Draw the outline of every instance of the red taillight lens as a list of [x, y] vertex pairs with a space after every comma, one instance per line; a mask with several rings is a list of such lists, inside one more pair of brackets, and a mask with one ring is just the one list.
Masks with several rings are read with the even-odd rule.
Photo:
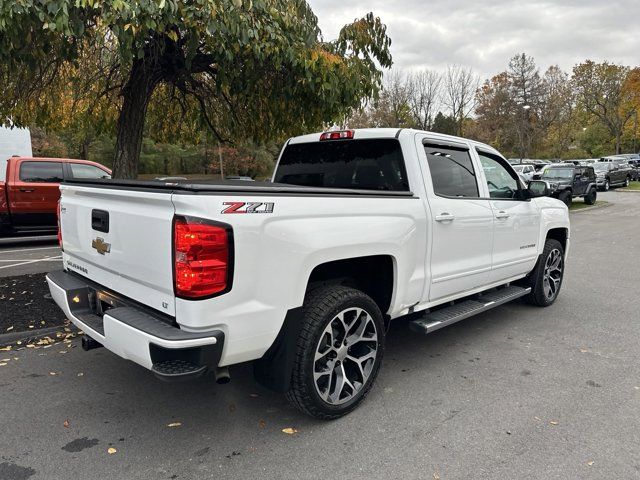
[[189, 217], [176, 217], [174, 221], [174, 252], [175, 292], [178, 297], [193, 299], [208, 297], [227, 292], [231, 287], [231, 275], [233, 248], [230, 227], [224, 224], [212, 223], [207, 220]]
[[57, 237], [60, 248], [63, 249], [62, 235], [61, 226], [61, 203], [60, 198], [57, 203], [57, 227], [58, 225]]
[[341, 131], [335, 131], [325, 132], [321, 134], [320, 139], [321, 141], [326, 140], [352, 139], [354, 138], [354, 130], [343, 130]]

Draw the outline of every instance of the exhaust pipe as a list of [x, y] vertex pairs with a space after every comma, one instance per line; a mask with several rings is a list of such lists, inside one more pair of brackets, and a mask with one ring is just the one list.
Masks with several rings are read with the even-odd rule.
[[219, 367], [214, 370], [215, 381], [219, 384], [226, 384], [230, 382], [230, 376], [228, 367]]
[[85, 334], [85, 335], [82, 336], [81, 342], [83, 350], [87, 351], [98, 348], [103, 347], [103, 345], [92, 338]]

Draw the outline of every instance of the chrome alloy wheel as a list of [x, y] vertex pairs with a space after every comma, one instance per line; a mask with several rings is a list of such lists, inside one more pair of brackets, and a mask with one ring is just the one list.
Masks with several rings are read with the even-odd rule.
[[361, 308], [351, 307], [340, 312], [329, 322], [321, 335], [316, 348], [314, 359], [314, 384], [317, 392], [323, 401], [332, 405], [339, 405], [349, 401], [363, 388], [372, 372], [378, 352], [378, 336], [376, 326], [370, 314]]
[[561, 283], [563, 271], [563, 262], [562, 253], [557, 249], [552, 249], [549, 253], [545, 262], [543, 278], [543, 282], [544, 294], [548, 300], [552, 300], [557, 296]]

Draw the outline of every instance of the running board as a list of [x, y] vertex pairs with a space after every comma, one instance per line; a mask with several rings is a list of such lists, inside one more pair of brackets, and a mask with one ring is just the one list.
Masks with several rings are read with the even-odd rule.
[[496, 307], [526, 295], [532, 291], [530, 287], [524, 288], [516, 286], [510, 286], [500, 289], [484, 292], [474, 297], [434, 311], [410, 322], [410, 328], [415, 331], [426, 334]]

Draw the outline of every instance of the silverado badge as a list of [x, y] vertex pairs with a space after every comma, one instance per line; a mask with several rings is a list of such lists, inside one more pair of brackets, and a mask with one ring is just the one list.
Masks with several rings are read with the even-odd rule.
[[103, 238], [99, 237], [98, 237], [92, 241], [92, 248], [94, 248], [99, 254], [103, 255], [110, 252], [111, 245], [110, 243], [106, 243]]

